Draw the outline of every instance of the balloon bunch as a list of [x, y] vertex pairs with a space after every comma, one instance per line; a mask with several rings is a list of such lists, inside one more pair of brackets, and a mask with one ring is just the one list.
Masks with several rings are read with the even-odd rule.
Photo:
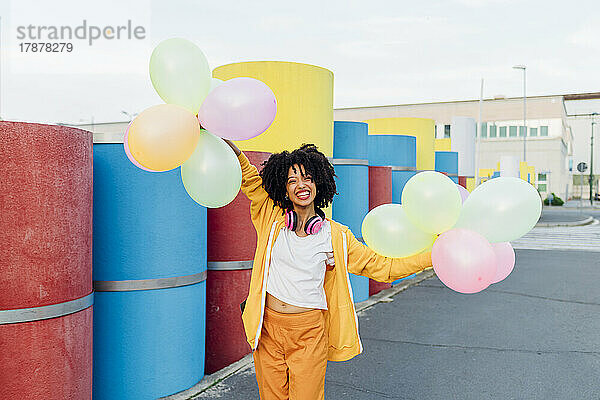
[[218, 137], [234, 140], [246, 140], [262, 134], [273, 123], [277, 108], [275, 96], [269, 87], [261, 81], [250, 78], [234, 78], [224, 82], [211, 76], [207, 60], [202, 51], [192, 42], [179, 38], [164, 40], [154, 50], [151, 56], [149, 66], [150, 77], [154, 88], [166, 104], [156, 105], [145, 110], [134, 119], [125, 132], [124, 141], [125, 153], [132, 163], [145, 171], [154, 172], [168, 171], [181, 166], [181, 176], [185, 189], [193, 200], [202, 205], [211, 208], [222, 207], [234, 199], [241, 187], [241, 170], [238, 160], [227, 144]]
[[536, 225], [541, 213], [541, 203], [538, 193], [532, 185], [518, 178], [495, 178], [480, 185], [470, 194], [442, 173], [427, 171], [416, 175], [407, 182], [402, 192], [402, 204], [386, 204], [369, 211], [362, 224], [362, 234], [367, 245], [380, 254], [390, 257], [404, 257], [416, 254], [430, 248], [432, 252], [433, 267], [438, 277], [446, 286], [460, 293], [476, 293], [504, 279], [512, 272], [515, 262], [515, 254], [510, 242], [524, 235]]

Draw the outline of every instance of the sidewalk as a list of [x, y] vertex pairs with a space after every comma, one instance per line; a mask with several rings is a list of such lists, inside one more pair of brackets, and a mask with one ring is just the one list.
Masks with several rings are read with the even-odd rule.
[[564, 203], [563, 206], [552, 206], [552, 208], [558, 208], [562, 207], [572, 209], [572, 208], [583, 209], [600, 210], [600, 201], [594, 201], [592, 206], [590, 203], [589, 199], [585, 200], [570, 200]]
[[[600, 342], [596, 339], [600, 327], [600, 319], [589, 317], [600, 310], [600, 294], [596, 284], [600, 279], [600, 261], [595, 253], [523, 250], [517, 252], [517, 265], [514, 272], [504, 281], [474, 295], [462, 295], [448, 289], [436, 278], [428, 279], [392, 297], [393, 301], [380, 303], [359, 313], [361, 335], [365, 349], [364, 353], [347, 362], [329, 363], [326, 379], [326, 396], [327, 400], [436, 399], [596, 399], [600, 398], [600, 388], [597, 383], [597, 372], [600, 368]], [[198, 395], [194, 399], [217, 398], [225, 400], [258, 399], [258, 393], [252, 364]]]

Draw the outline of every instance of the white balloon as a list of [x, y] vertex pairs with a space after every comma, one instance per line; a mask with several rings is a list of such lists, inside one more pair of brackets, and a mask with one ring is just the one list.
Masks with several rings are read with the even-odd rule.
[[541, 215], [542, 205], [541, 199], [536, 189], [529, 183], [521, 179], [512, 177], [501, 177], [489, 180], [477, 187], [465, 201], [459, 219], [454, 228], [463, 228], [475, 231], [487, 238], [490, 243], [510, 242], [524, 235], [534, 227]]

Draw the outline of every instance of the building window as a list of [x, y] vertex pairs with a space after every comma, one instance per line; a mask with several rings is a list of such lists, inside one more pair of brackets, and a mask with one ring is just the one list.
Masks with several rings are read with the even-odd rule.
[[538, 190], [541, 192], [546, 192], [547, 190], [547, 185], [545, 184], [539, 184], [538, 186]]
[[509, 131], [509, 136], [512, 137], [516, 137], [517, 135], [517, 126], [510, 126]]
[[507, 137], [507, 127], [505, 126], [501, 126], [499, 129], [499, 137]]
[[540, 129], [540, 136], [548, 136], [548, 126], [541, 126]]
[[538, 128], [530, 128], [530, 136], [538, 136]]
[[444, 138], [450, 138], [450, 135], [451, 125], [444, 125]]
[[482, 122], [481, 125], [481, 138], [486, 138], [487, 136], [487, 124], [486, 122]]
[[497, 128], [496, 125], [490, 125], [489, 130], [489, 137], [491, 138], [495, 138], [497, 134], [496, 129]]
[[519, 126], [519, 135], [520, 137], [524, 137], [526, 134], [526, 127], [524, 126]]
[[538, 176], [538, 181], [546, 181], [546, 174], [544, 173], [539, 173]]

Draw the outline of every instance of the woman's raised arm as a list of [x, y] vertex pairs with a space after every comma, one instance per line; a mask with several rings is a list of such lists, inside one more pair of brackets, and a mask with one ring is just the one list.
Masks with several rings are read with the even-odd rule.
[[234, 152], [236, 156], [239, 156], [241, 154], [241, 150], [232, 142], [230, 140], [226, 139], [223, 138], [224, 141], [231, 147]]
[[251, 164], [246, 156], [234, 143], [226, 139], [222, 139], [229, 145], [236, 155], [240, 164], [242, 173], [241, 191], [248, 197], [251, 202], [250, 211], [252, 220], [257, 230], [261, 228], [263, 223], [268, 220], [273, 212], [273, 202], [269, 197], [262, 184], [262, 179], [258, 172], [257, 168]]

